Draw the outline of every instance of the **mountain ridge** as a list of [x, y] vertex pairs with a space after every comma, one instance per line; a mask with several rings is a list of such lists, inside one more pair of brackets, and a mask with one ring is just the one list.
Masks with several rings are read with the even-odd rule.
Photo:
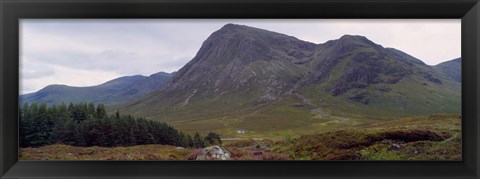
[[144, 95], [162, 86], [174, 73], [171, 74], [162, 72], [158, 72], [149, 76], [137, 75], [119, 77], [98, 85], [82, 87], [78, 87], [59, 84], [55, 84], [49, 85], [36, 92], [20, 95], [20, 104], [36, 102], [39, 103], [43, 102], [49, 105], [64, 103], [70, 103], [85, 102], [102, 103], [108, 105], [112, 105], [127, 101], [134, 98]]
[[461, 82], [461, 63], [462, 59], [461, 58], [457, 58], [452, 60], [451, 60], [435, 65], [434, 68], [444, 73], [452, 78], [456, 81]]
[[[459, 110], [459, 99], [460, 84], [432, 67], [405, 53], [392, 48], [385, 48], [363, 36], [345, 35], [338, 39], [319, 44], [303, 41], [291, 36], [247, 26], [228, 24], [212, 34], [206, 39], [193, 59], [184, 66], [178, 72], [166, 85], [142, 98], [125, 103], [117, 108], [128, 113], [146, 116], [151, 119], [180, 123], [184, 121], [202, 121], [228, 119], [237, 120], [237, 127], [248, 128], [247, 123], [262, 120], [269, 124], [267, 116], [271, 115], [288, 124], [286, 116], [281, 116], [273, 113], [282, 113], [279, 109], [291, 112], [287, 115], [308, 119], [313, 117], [335, 113], [336, 108], [341, 115], [350, 116], [358, 116], [355, 111], [361, 114], [360, 118], [370, 117], [375, 118], [391, 118], [442, 112], [455, 113]], [[432, 95], [445, 96], [441, 98], [431, 98]]]

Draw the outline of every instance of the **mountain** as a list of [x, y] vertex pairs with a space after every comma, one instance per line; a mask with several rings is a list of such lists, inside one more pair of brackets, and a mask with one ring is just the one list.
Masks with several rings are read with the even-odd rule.
[[461, 58], [457, 58], [455, 59], [441, 63], [433, 67], [440, 71], [444, 73], [452, 78], [456, 81], [461, 82]]
[[323, 122], [358, 124], [373, 120], [391, 119], [408, 116], [442, 113], [460, 113], [460, 83], [443, 73], [404, 52], [391, 48], [385, 48], [362, 36], [345, 35], [338, 39], [321, 44], [316, 44], [300, 40], [294, 37], [266, 30], [240, 25], [228, 24], [212, 34], [205, 40], [194, 58], [183, 67], [161, 88], [141, 98], [130, 101], [117, 107], [121, 111], [135, 115], [145, 116], [151, 119], [166, 121], [184, 130], [203, 129], [237, 128], [255, 131], [276, 130], [286, 130], [316, 125]]
[[120, 77], [96, 86], [84, 87], [75, 87], [63, 85], [50, 85], [36, 92], [20, 96], [20, 104], [36, 102], [46, 102], [48, 105], [74, 102], [72, 103], [84, 102], [102, 103], [108, 105], [112, 105], [117, 104], [141, 97], [159, 88], [167, 82], [171, 78], [172, 74], [161, 72], [150, 75], [149, 77], [140, 75]]

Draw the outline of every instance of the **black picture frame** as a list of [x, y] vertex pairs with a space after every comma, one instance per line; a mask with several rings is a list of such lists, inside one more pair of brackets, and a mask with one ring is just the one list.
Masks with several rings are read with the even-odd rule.
[[[310, 0], [295, 1], [291, 0], [202, 0], [198, 1], [190, 0], [123, 0], [0, 0], [0, 46], [0, 100], [0, 178], [103, 178], [107, 177], [120, 178], [290, 178], [480, 178], [480, 110], [479, 106], [480, 100], [480, 4], [478, 0]], [[377, 18], [424, 19], [461, 18], [462, 36], [462, 97], [463, 161], [307, 161], [132, 161], [18, 161], [18, 127], [19, 33], [19, 22], [21, 18], [191, 18], [287, 18], [291, 19], [302, 18]]]

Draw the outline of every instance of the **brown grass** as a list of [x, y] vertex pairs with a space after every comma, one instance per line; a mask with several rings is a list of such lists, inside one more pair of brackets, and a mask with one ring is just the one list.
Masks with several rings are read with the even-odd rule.
[[[433, 115], [429, 116], [410, 118], [363, 126], [358, 126], [346, 129], [329, 131], [310, 135], [306, 135], [296, 138], [289, 138], [282, 141], [244, 139], [238, 140], [224, 141], [223, 145], [231, 154], [231, 160], [461, 160], [462, 141], [461, 136], [461, 120], [459, 116], [453, 115]], [[102, 147], [76, 147], [65, 145], [52, 145], [36, 148], [20, 148], [20, 160], [195, 160], [201, 149], [178, 149], [174, 146], [158, 145], [141, 145], [137, 146], [108, 148]]]
[[233, 147], [227, 147], [226, 149], [231, 152], [231, 159], [234, 160], [291, 160], [291, 158], [284, 154], [274, 153], [275, 152], [270, 152], [259, 150], [245, 150]]
[[461, 135], [460, 124], [458, 116], [450, 115], [434, 115], [436, 116], [420, 117], [396, 121], [391, 123], [377, 124], [370, 126], [351, 128], [343, 130], [338, 130], [312, 135], [305, 135], [295, 139], [288, 143], [279, 144], [285, 146], [279, 149], [280, 153], [289, 153], [291, 158], [297, 159], [326, 160], [457, 160], [461, 159]]
[[161, 145], [142, 145], [127, 147], [117, 147], [113, 148], [97, 147], [76, 147], [65, 145], [56, 145], [52, 145], [35, 148], [20, 148], [20, 160], [185, 160], [195, 149], [177, 149], [173, 146]]

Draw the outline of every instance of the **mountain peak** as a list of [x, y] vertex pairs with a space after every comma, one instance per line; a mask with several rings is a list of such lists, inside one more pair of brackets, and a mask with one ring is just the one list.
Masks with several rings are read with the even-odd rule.
[[340, 38], [337, 40], [343, 42], [352, 43], [367, 44], [376, 45], [378, 45], [367, 38], [367, 37], [359, 35], [351, 35], [348, 34], [344, 35]]
[[348, 39], [353, 40], [351, 39], [364, 40], [369, 40], [364, 36], [358, 35], [354, 35], [346, 34], [341, 37], [340, 38], [340, 39], [344, 39], [344, 40]]
[[242, 25], [230, 23], [226, 24], [220, 29], [236, 29], [244, 27], [248, 27], [244, 25]]
[[[247, 25], [243, 25], [228, 23], [219, 29], [218, 32], [227, 33], [241, 32], [243, 31], [250, 30], [254, 30], [257, 28], [246, 26]], [[260, 30], [259, 28], [258, 30]]]
[[157, 72], [157, 73], [152, 74], [148, 77], [155, 77], [168, 76], [172, 76], [172, 73], [161, 72]]
[[214, 33], [215, 34], [223, 36], [227, 35], [228, 36], [234, 36], [238, 35], [245, 36], [257, 36], [261, 34], [263, 35], [272, 34], [277, 34], [277, 33], [266, 30], [248, 26], [244, 25], [242, 25], [229, 23], [225, 25], [224, 26]]
[[[355, 35], [345, 34], [338, 39], [332, 40], [330, 40], [323, 44], [323, 45], [330, 46], [335, 46], [343, 48], [355, 48], [359, 46], [377, 48], [382, 48], [384, 47], [380, 45], [375, 43], [367, 38], [367, 37], [359, 35]], [[348, 49], [351, 50], [353, 49]]]
[[61, 89], [66, 87], [70, 87], [69, 86], [61, 84], [52, 84], [50, 85], [49, 85], [40, 90], [40, 91], [45, 90], [56, 90]]

